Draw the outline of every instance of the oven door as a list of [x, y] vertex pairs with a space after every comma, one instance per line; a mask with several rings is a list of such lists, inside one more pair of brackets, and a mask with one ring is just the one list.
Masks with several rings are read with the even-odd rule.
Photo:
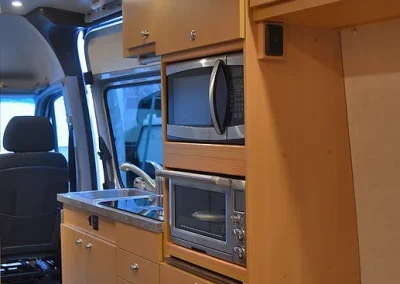
[[229, 213], [233, 210], [231, 202], [231, 189], [227, 187], [181, 179], [170, 179], [170, 224], [172, 241], [177, 244], [231, 261], [232, 261], [232, 232], [233, 228]]
[[194, 60], [168, 65], [166, 70], [167, 76], [167, 132], [168, 140], [173, 141], [217, 142], [226, 140], [226, 126], [229, 103], [229, 80], [227, 72], [226, 61], [227, 55]]

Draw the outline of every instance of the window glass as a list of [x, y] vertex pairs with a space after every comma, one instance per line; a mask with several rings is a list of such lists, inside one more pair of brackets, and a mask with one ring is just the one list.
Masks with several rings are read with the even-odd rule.
[[[118, 165], [126, 161], [133, 163], [145, 171], [154, 178], [154, 168], [145, 161], [152, 160], [162, 165], [162, 136], [161, 113], [161, 96], [160, 85], [158, 82], [144, 85], [125, 86], [108, 90], [106, 94], [106, 102], [108, 109], [112, 132], [114, 137], [115, 149]], [[121, 180], [126, 187], [133, 187], [134, 174], [124, 172], [120, 171]]]
[[35, 111], [35, 101], [33, 97], [24, 97], [16, 96], [14, 97], [9, 96], [5, 97], [0, 97], [0, 154], [9, 152], [4, 149], [3, 145], [3, 141], [4, 133], [6, 127], [10, 120], [15, 116], [33, 116]]
[[65, 105], [63, 96], [59, 96], [54, 102], [54, 114], [57, 139], [56, 138], [58, 152], [62, 154], [63, 154], [67, 161], [68, 161], [68, 149], [69, 135]]

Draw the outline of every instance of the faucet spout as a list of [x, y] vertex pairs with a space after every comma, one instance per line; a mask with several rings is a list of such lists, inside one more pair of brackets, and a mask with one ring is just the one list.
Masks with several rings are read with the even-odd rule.
[[127, 172], [128, 171], [134, 172], [134, 173], [143, 178], [143, 179], [146, 183], [152, 190], [152, 191], [156, 191], [157, 187], [156, 184], [152, 178], [146, 173], [141, 169], [133, 164], [128, 162], [125, 162], [120, 165], [120, 170]]

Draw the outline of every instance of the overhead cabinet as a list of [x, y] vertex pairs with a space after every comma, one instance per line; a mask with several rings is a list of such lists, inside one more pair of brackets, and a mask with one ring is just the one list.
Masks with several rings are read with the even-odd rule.
[[234, 40], [244, 38], [245, 34], [244, 27], [245, 5], [244, 0], [171, 0], [167, 1], [158, 1], [157, 6], [157, 17], [156, 32], [157, 36], [156, 53], [160, 55], [167, 54], [190, 49]]
[[150, 53], [155, 52], [156, 30], [156, 4], [157, 0], [123, 0], [123, 39], [124, 57], [129, 57], [147, 54]]

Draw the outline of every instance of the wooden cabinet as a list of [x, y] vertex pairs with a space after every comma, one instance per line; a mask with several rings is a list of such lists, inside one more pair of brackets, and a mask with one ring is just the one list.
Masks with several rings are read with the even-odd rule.
[[152, 262], [143, 258], [120, 249], [118, 249], [117, 252], [117, 272], [118, 276], [131, 282], [135, 284], [159, 284], [159, 265]]
[[84, 241], [82, 238], [83, 237], [78, 231], [67, 226], [62, 224], [61, 227], [61, 240], [62, 262], [63, 283], [68, 284], [82, 284], [86, 283], [85, 274], [86, 276], [85, 270]]
[[[93, 236], [86, 235], [88, 241], [85, 245], [86, 276], [87, 282], [85, 283], [90, 284], [94, 283], [99, 284], [111, 284], [116, 283], [116, 249], [115, 245], [111, 244], [101, 240]], [[90, 248], [86, 247], [90, 245]]]
[[178, 284], [176, 283], [183, 284], [213, 284], [213, 283], [191, 274], [179, 269], [164, 263], [160, 265], [160, 284]]
[[167, 1], [159, 1], [157, 4], [157, 20], [156, 31], [157, 37], [156, 54], [166, 54], [209, 45], [230, 41], [237, 39], [244, 38], [244, 23], [245, 9], [244, 0], [171, 0]]
[[150, 53], [155, 51], [156, 31], [156, 4], [157, 0], [123, 0], [123, 39], [124, 57], [128, 57]]
[[61, 238], [62, 260], [63, 284], [90, 284], [94, 283], [99, 284], [116, 284], [116, 247], [112, 244], [89, 235], [77, 229], [61, 224]]

